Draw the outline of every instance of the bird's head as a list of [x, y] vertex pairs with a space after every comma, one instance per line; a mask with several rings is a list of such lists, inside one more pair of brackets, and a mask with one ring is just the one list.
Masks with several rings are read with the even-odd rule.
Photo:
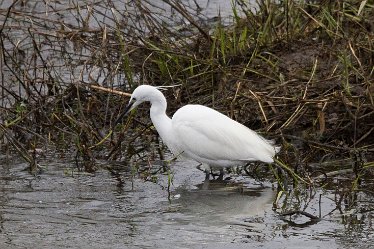
[[114, 124], [115, 127], [119, 122], [121, 122], [123, 118], [123, 117], [127, 115], [128, 113], [139, 105], [144, 102], [151, 102], [157, 101], [160, 97], [160, 95], [163, 96], [161, 92], [155, 87], [148, 85], [139, 85], [134, 91], [131, 95], [129, 102], [124, 111], [117, 120]]

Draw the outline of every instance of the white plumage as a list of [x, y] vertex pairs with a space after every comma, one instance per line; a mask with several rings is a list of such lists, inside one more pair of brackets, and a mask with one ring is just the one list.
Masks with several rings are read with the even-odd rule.
[[160, 136], [174, 155], [180, 155], [214, 167], [225, 167], [238, 165], [243, 165], [251, 161], [260, 161], [270, 163], [274, 161], [273, 158], [280, 148], [274, 145], [272, 141], [267, 140], [253, 131], [241, 124], [218, 112], [208, 107], [200, 105], [186, 105], [176, 111], [171, 120], [166, 114], [167, 103], [163, 94], [155, 87], [147, 85], [141, 85], [134, 90], [127, 108], [125, 112], [120, 118], [128, 112], [143, 102], [148, 101], [151, 103], [150, 115], [153, 123]]

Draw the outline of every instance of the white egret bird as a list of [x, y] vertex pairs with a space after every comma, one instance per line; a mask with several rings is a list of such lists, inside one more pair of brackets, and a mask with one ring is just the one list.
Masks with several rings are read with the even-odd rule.
[[223, 175], [223, 167], [238, 166], [244, 165], [251, 161], [259, 161], [268, 163], [272, 163], [275, 155], [280, 149], [280, 147], [274, 146], [273, 142], [264, 138], [245, 126], [233, 120], [217, 111], [205, 106], [189, 104], [182, 107], [170, 118], [166, 115], [167, 101], [163, 94], [155, 87], [148, 85], [140, 85], [134, 91], [124, 113], [118, 118], [117, 124], [130, 111], [143, 102], [151, 102], [150, 116], [154, 126], [158, 132], [163, 141], [175, 156], [181, 155], [184, 157], [192, 159], [207, 166], [221, 169], [221, 178]]

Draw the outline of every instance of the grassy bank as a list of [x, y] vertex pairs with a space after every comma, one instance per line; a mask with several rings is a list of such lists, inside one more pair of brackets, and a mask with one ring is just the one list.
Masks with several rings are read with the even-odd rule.
[[212, 107], [255, 130], [262, 132], [284, 146], [280, 159], [307, 179], [308, 172], [324, 172], [351, 169], [357, 177], [371, 173], [374, 157], [374, 125], [373, 76], [374, 72], [373, 1], [258, 1], [256, 9], [241, 0], [232, 5], [233, 17], [228, 25], [227, 20], [219, 17], [203, 21], [195, 6], [181, 4], [176, 1], [164, 1], [163, 9], [171, 10], [171, 15], [148, 2], [120, 4], [109, 1], [99, 1], [90, 5], [72, 1], [69, 7], [57, 3], [52, 5], [24, 5], [19, 0], [1, 10], [2, 26], [0, 30], [2, 54], [1, 134], [3, 151], [16, 149], [35, 168], [38, 148], [72, 151], [80, 169], [94, 172], [96, 159], [136, 161], [148, 156], [161, 157], [163, 152], [148, 119], [148, 115], [139, 115], [111, 133], [112, 124], [127, 101], [128, 97], [99, 90], [97, 86], [129, 92], [139, 84], [178, 85], [164, 92], [168, 97], [170, 114], [186, 103], [199, 103]]

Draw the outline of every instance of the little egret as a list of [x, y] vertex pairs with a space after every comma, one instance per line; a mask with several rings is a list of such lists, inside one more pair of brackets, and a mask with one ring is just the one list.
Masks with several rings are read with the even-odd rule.
[[207, 166], [221, 169], [221, 178], [223, 175], [223, 167], [238, 166], [244, 165], [251, 161], [259, 161], [268, 163], [272, 163], [275, 155], [280, 149], [280, 147], [275, 146], [273, 142], [264, 138], [245, 126], [235, 121], [221, 113], [206, 106], [189, 104], [184, 106], [177, 110], [171, 119], [166, 115], [167, 101], [163, 94], [155, 87], [148, 85], [140, 85], [135, 89], [125, 110], [119, 118], [116, 123], [120, 122], [125, 115], [140, 104], [147, 101], [151, 103], [150, 116], [154, 126], [158, 132], [163, 141], [175, 156], [181, 156], [192, 159]]

